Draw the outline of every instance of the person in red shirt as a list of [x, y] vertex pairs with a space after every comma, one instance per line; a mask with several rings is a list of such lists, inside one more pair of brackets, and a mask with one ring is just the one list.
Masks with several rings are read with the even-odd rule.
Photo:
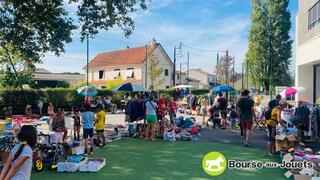
[[160, 134], [164, 134], [163, 133], [165, 126], [165, 117], [166, 113], [165, 100], [162, 98], [160, 98], [159, 101], [158, 112], [159, 120], [161, 120], [161, 127], [159, 127], [160, 129]]
[[175, 116], [176, 116], [177, 106], [176, 102], [174, 101], [173, 97], [169, 97], [169, 101], [167, 107], [168, 107], [168, 111], [170, 116], [170, 120], [172, 124]]

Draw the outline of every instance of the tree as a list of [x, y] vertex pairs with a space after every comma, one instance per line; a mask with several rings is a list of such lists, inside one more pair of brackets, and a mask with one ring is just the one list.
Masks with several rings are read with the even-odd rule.
[[147, 61], [147, 73], [149, 80], [150, 78], [151, 83], [149, 89], [154, 91], [155, 87], [162, 85], [164, 83], [164, 79], [159, 79], [159, 78], [163, 72], [163, 67], [159, 67], [159, 61], [158, 57], [154, 54], [150, 56], [150, 57]]
[[228, 85], [230, 81], [234, 80], [233, 76], [232, 78], [233, 72], [233, 66], [232, 68], [233, 62], [233, 58], [230, 56], [229, 55], [227, 59], [227, 55], [220, 57], [219, 63], [217, 64], [216, 69], [216, 74], [218, 79], [218, 83], [219, 81], [221, 85], [222, 84]]
[[252, 0], [252, 5], [253, 11], [251, 15], [251, 26], [249, 36], [249, 48], [246, 57], [246, 62], [247, 72], [251, 80], [257, 86], [261, 86], [265, 88], [266, 92], [268, 92], [270, 86], [285, 85], [289, 85], [293, 82], [287, 79], [292, 79], [288, 68], [291, 62], [291, 50], [292, 40], [290, 39], [289, 32], [291, 27], [290, 14], [288, 7], [289, 0]]
[[113, 88], [122, 84], [123, 82], [122, 78], [120, 77], [122, 76], [119, 76], [114, 80], [109, 81], [111, 80], [107, 81], [106, 82], [106, 89], [109, 90]]
[[18, 72], [18, 74], [20, 78], [18, 80], [15, 76], [13, 70], [9, 67], [11, 66], [8, 66], [3, 70], [1, 72], [3, 75], [0, 80], [3, 87], [12, 87], [16, 88], [21, 86], [20, 85], [28, 84], [30, 87], [34, 88], [36, 85], [34, 80], [33, 79], [33, 71], [29, 69], [23, 69]]
[[81, 41], [88, 37], [92, 38], [101, 30], [108, 30], [113, 27], [117, 26], [124, 31], [125, 36], [129, 36], [134, 28], [134, 24], [131, 14], [138, 10], [138, 3], [142, 9], [146, 9], [146, 5], [145, 0], [123, 0], [119, 1], [103, 0], [69, 0], [69, 4], [77, 5], [77, 17], [79, 22], [69, 17], [64, 5], [64, 0], [27, 0], [4, 0], [0, 2], [0, 61], [1, 65], [10, 65], [19, 80], [18, 73], [15, 68], [15, 62], [13, 62], [13, 56], [17, 57], [19, 63], [27, 65], [31, 67], [35, 64], [42, 62], [41, 58], [45, 53], [52, 52], [58, 56], [64, 52], [64, 44], [71, 42], [72, 29], [80, 28]]

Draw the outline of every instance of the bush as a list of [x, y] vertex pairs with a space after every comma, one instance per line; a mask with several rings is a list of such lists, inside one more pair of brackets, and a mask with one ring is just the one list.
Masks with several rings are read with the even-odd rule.
[[[13, 112], [15, 114], [24, 114], [26, 105], [31, 103], [32, 107], [34, 113], [39, 113], [39, 110], [37, 106], [37, 100], [43, 100], [44, 104], [42, 109], [43, 113], [46, 113], [48, 104], [51, 101], [55, 107], [64, 108], [66, 110], [70, 110], [72, 106], [81, 107], [84, 102], [84, 97], [79, 95], [78, 95], [76, 86], [72, 88], [49, 88], [38, 90], [33, 89], [21, 91], [21, 89], [8, 88], [4, 89], [0, 89], [0, 107], [1, 111], [4, 107], [12, 106]], [[92, 103], [95, 103], [98, 97], [112, 96], [112, 102], [116, 104], [119, 108], [121, 106], [121, 102], [124, 98], [125, 92], [113, 92], [109, 90], [102, 89], [98, 89], [98, 95], [92, 99]], [[164, 98], [171, 96], [177, 97], [175, 94], [173, 89], [169, 90], [162, 90], [158, 93]], [[192, 93], [196, 95], [200, 95], [208, 93], [208, 90], [198, 89], [200, 90], [192, 90]], [[130, 93], [131, 97], [133, 97], [138, 94], [135, 91], [134, 93]]]

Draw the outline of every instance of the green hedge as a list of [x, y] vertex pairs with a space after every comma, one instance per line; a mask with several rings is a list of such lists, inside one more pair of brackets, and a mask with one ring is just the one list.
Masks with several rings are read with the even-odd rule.
[[[24, 93], [19, 89], [0, 89], [0, 113], [4, 107], [12, 106], [14, 114], [23, 114], [25, 110], [26, 104], [31, 104], [34, 113], [39, 113], [39, 109], [37, 107], [37, 101], [41, 99], [44, 100], [43, 113], [46, 113], [47, 107], [49, 102], [52, 102], [55, 107], [60, 107], [70, 111], [71, 107], [77, 106], [79, 107], [83, 105], [84, 101], [84, 97], [80, 96], [77, 92], [75, 88], [47, 88], [49, 89], [36, 90], [30, 89], [32, 90], [25, 90]], [[95, 103], [98, 96], [101, 97], [112, 96], [112, 101], [120, 107], [121, 103], [124, 98], [125, 93], [121, 92], [113, 92], [109, 90], [102, 90], [98, 89], [98, 95], [94, 98], [92, 102]], [[174, 90], [159, 90], [159, 95], [164, 98], [171, 96], [175, 96]], [[196, 90], [192, 90], [192, 94], [199, 95], [205, 94], [210, 91], [202, 89], [198, 89]], [[131, 97], [133, 97], [138, 93], [131, 93]]]

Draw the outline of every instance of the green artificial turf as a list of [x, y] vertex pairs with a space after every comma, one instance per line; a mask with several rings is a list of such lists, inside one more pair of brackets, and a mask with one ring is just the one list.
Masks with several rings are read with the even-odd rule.
[[227, 160], [233, 159], [238, 160], [245, 161], [245, 160], [276, 161], [277, 159], [268, 160], [261, 158], [263, 154], [262, 150], [254, 148], [248, 148], [224, 144], [201, 142], [178, 142], [174, 143], [159, 141], [154, 143], [138, 139], [127, 138], [122, 140], [110, 143], [107, 148], [96, 150], [93, 157], [107, 158], [107, 162], [105, 167], [97, 173], [60, 173], [52, 171], [32, 172], [32, 180], [52, 179], [57, 180], [82, 180], [86, 179], [95, 180], [99, 179], [134, 180], [134, 179], [141, 180], [147, 179], [164, 180], [170, 179], [174, 180], [181, 179], [199, 180], [212, 179], [232, 179], [236, 180], [241, 179], [251, 180], [256, 179], [286, 179], [284, 176], [285, 171], [280, 169], [243, 170], [235, 170], [227, 169], [222, 175], [214, 177], [207, 175], [202, 169], [202, 159], [205, 154], [212, 151], [217, 151], [223, 154]]

